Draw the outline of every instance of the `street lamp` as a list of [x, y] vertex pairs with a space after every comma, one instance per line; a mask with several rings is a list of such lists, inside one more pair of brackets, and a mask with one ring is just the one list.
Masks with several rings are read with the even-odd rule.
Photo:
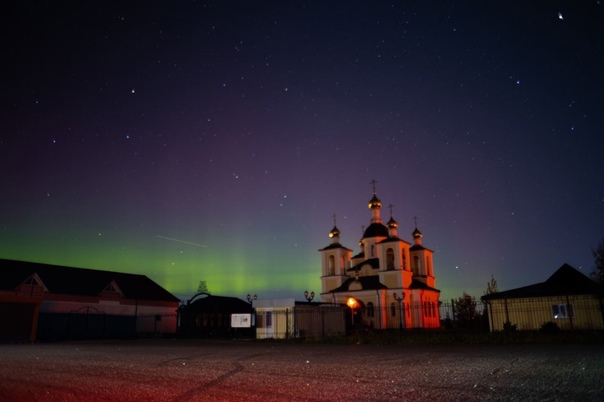
[[358, 303], [354, 298], [350, 297], [349, 297], [346, 304], [350, 307], [351, 311], [351, 320], [352, 326], [354, 329], [354, 309], [358, 304]]
[[304, 292], [304, 296], [307, 301], [310, 302], [314, 299], [315, 294], [313, 290], [310, 294], [309, 296], [309, 292], [307, 290]]
[[248, 303], [252, 304], [254, 300], [257, 300], [258, 298], [259, 297], [255, 294], [253, 297], [249, 294], [247, 294], [247, 299]]
[[399, 306], [400, 310], [399, 312], [400, 318], [400, 329], [402, 330], [404, 326], [403, 325], [403, 321], [404, 307], [403, 303], [404, 299], [404, 292], [403, 290], [402, 295], [400, 298], [396, 293], [393, 293], [393, 297], [395, 300], [399, 302]]

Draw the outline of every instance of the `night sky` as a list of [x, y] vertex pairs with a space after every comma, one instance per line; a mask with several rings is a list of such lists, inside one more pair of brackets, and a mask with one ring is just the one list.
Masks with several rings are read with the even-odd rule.
[[0, 149], [0, 258], [145, 274], [182, 299], [190, 298], [202, 279], [213, 294], [244, 298], [249, 292], [263, 298], [293, 297], [302, 301], [304, 290], [320, 292], [320, 249], [328, 245], [335, 214], [343, 245], [358, 253], [363, 226], [369, 226], [373, 179], [384, 217], [397, 219], [400, 237], [410, 242], [416, 216], [424, 246], [434, 250], [435, 281], [444, 301], [466, 292], [480, 297], [493, 274], [501, 291], [543, 281], [566, 262], [588, 275], [594, 265], [591, 251], [604, 236], [604, 5], [599, 1], [407, 1], [403, 2], [347, 1], [215, 1], [189, 2], [15, 2], [4, 12]]

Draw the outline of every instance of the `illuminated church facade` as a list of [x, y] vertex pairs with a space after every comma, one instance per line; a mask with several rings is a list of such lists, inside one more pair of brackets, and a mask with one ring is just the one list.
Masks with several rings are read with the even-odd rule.
[[383, 223], [381, 216], [382, 204], [375, 193], [375, 181], [373, 195], [368, 204], [371, 214], [370, 224], [366, 227], [359, 243], [361, 251], [353, 256], [352, 251], [340, 244], [340, 233], [334, 220], [334, 228], [329, 232], [332, 242], [326, 247], [320, 249], [322, 269], [321, 281], [322, 285], [321, 297], [323, 302], [348, 305], [353, 310], [353, 320], [357, 320], [356, 325], [377, 329], [398, 328], [440, 328], [439, 303], [440, 291], [435, 288], [435, 277], [433, 265], [433, 251], [422, 245], [422, 234], [415, 224], [415, 229], [412, 233], [412, 244], [398, 237], [398, 224], [391, 215], [387, 223]]

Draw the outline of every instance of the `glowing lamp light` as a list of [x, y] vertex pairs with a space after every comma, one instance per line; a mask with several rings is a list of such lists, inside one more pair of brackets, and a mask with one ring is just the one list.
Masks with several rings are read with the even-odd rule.
[[357, 305], [358, 304], [356, 300], [354, 298], [350, 297], [347, 301], [347, 305], [352, 309], [354, 309]]

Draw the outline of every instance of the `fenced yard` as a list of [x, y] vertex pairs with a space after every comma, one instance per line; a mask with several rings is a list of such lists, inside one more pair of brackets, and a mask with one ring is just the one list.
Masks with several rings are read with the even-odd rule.
[[[37, 339], [41, 341], [95, 339], [154, 338], [166, 337], [209, 338], [285, 339], [316, 340], [344, 339], [348, 337], [381, 337], [388, 338], [416, 336], [420, 338], [440, 338], [485, 336], [489, 334], [542, 332], [553, 333], [571, 333], [593, 331], [604, 333], [604, 310], [601, 298], [564, 297], [553, 298], [497, 300], [486, 303], [474, 300], [466, 302], [453, 300], [441, 303], [436, 311], [425, 311], [423, 306], [391, 306], [370, 309], [362, 308], [351, 309], [346, 306], [323, 305], [310, 303], [289, 309], [255, 312], [251, 317], [251, 328], [239, 329], [229, 327], [230, 317], [224, 314], [218, 314], [213, 318], [187, 321], [196, 327], [185, 330], [183, 317], [176, 314], [127, 316], [111, 315], [91, 310], [68, 313], [40, 313]], [[428, 329], [406, 328], [401, 309], [406, 309], [405, 313], [419, 316], [423, 314], [438, 315], [440, 327]]]

